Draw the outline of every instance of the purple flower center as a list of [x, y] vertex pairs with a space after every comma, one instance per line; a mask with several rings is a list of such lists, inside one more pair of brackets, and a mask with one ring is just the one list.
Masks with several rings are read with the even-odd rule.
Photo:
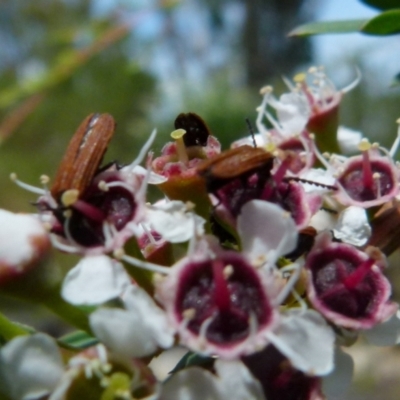
[[[122, 230], [128, 222], [133, 219], [136, 209], [136, 204], [133, 193], [121, 185], [111, 186], [106, 190], [100, 189], [98, 185], [99, 180], [95, 179], [78, 200], [69, 209], [70, 213], [68, 224], [68, 233], [73, 240], [80, 245], [86, 247], [93, 247], [103, 245], [105, 241], [104, 230], [104, 223], [107, 222], [114, 227], [116, 231]], [[66, 217], [64, 215], [65, 208], [61, 208], [53, 211], [60, 224], [53, 229], [54, 232], [66, 237], [65, 226]], [[102, 173], [103, 182], [109, 183], [120, 182], [118, 178], [112, 173]]]
[[187, 326], [190, 331], [200, 335], [204, 334], [208, 341], [223, 345], [231, 345], [244, 339], [251, 334], [251, 320], [255, 321], [257, 332], [259, 326], [265, 326], [272, 320], [272, 309], [267, 298], [256, 270], [238, 255], [227, 253], [217, 259], [189, 263], [183, 273], [177, 295], [176, 312], [183, 321], [189, 311], [191, 315]]
[[394, 187], [393, 175], [391, 171], [391, 167], [385, 159], [370, 159], [367, 151], [363, 153], [362, 158], [356, 161], [353, 161], [339, 179], [339, 182], [351, 199], [361, 202], [375, 200], [390, 193]]
[[374, 263], [373, 259], [362, 260], [358, 254], [354, 252], [354, 249], [349, 249], [344, 244], [339, 247], [325, 250], [315, 255], [311, 262], [306, 264], [311, 269], [313, 283], [317, 293], [318, 299], [328, 308], [349, 318], [366, 318], [371, 316], [374, 312], [379, 304], [383, 289], [379, 275], [371, 270]]

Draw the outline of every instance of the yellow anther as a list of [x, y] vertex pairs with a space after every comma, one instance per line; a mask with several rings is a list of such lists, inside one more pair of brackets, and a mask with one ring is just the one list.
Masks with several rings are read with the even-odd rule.
[[186, 134], [186, 130], [182, 129], [177, 129], [170, 133], [171, 138], [175, 140], [182, 139], [185, 134]]
[[71, 190], [67, 190], [62, 194], [61, 199], [61, 203], [65, 206], [67, 207], [72, 205], [78, 200], [79, 196], [79, 191], [76, 189], [69, 189]]
[[303, 83], [306, 79], [306, 74], [304, 73], [300, 73], [296, 74], [293, 78], [293, 81], [296, 83]]
[[121, 258], [125, 255], [125, 251], [121, 248], [114, 250], [113, 255], [116, 259], [123, 259]]
[[264, 147], [267, 152], [274, 152], [276, 149], [275, 143], [274, 145], [272, 142], [268, 142], [270, 143], [267, 143]]
[[41, 175], [40, 177], [40, 181], [42, 185], [45, 185], [49, 183], [50, 181], [50, 180], [49, 176], [45, 175]]
[[191, 308], [184, 310], [182, 313], [183, 318], [186, 320], [191, 320], [195, 317], [196, 313], [196, 310], [194, 308]]
[[104, 180], [101, 180], [98, 185], [98, 188], [103, 191], [106, 192], [110, 189], [109, 188]]
[[189, 159], [184, 142], [183, 137], [186, 133], [186, 130], [182, 129], [178, 129], [171, 132], [170, 136], [176, 141], [176, 147], [178, 155], [179, 161], [180, 161], [186, 164], [189, 160]]
[[273, 89], [272, 86], [268, 85], [263, 87], [260, 89], [260, 94], [263, 95], [269, 94], [272, 93]]
[[230, 265], [226, 265], [223, 270], [223, 275], [225, 279], [228, 279], [234, 272], [233, 266], [229, 264]]
[[371, 143], [367, 140], [369, 139], [363, 138], [360, 142], [358, 146], [359, 150], [363, 152], [363, 151], [367, 151], [370, 150], [371, 146]]

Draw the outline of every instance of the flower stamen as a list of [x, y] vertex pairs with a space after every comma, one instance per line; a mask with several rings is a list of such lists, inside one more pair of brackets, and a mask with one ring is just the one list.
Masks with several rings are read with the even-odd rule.
[[187, 153], [183, 138], [186, 133], [186, 130], [182, 129], [177, 129], [170, 133], [171, 138], [175, 140], [178, 157], [179, 161], [180, 161], [185, 164], [187, 164], [189, 160], [189, 157]]

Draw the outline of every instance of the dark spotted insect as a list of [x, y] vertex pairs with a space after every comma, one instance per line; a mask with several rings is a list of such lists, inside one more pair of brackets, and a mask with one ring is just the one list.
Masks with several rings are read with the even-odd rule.
[[177, 116], [174, 123], [175, 129], [184, 129], [187, 133], [183, 136], [183, 140], [186, 147], [197, 146], [206, 146], [208, 138], [211, 135], [210, 130], [207, 125], [201, 117], [195, 113], [190, 112], [188, 113], [182, 113]]

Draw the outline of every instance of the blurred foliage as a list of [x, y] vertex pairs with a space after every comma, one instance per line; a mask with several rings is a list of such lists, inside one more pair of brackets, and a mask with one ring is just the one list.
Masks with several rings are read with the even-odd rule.
[[13, 37], [13, 43], [2, 47], [2, 53], [13, 52], [13, 57], [8, 57], [9, 63], [3, 66], [0, 77], [0, 131], [3, 141], [0, 151], [0, 184], [10, 189], [1, 198], [1, 206], [14, 210], [30, 210], [27, 206], [27, 199], [35, 198], [10, 184], [8, 174], [14, 170], [23, 180], [37, 184], [39, 175], [44, 173], [52, 176], [72, 134], [86, 115], [92, 112], [107, 112], [113, 115], [118, 122], [116, 138], [111, 145], [108, 157], [121, 159], [128, 162], [135, 158], [139, 144], [143, 142], [152, 128], [146, 117], [150, 103], [155, 99], [155, 79], [128, 56], [126, 49], [126, 37], [130, 29], [113, 20], [90, 21], [90, 1], [72, 2], [39, 0], [34, 2], [14, 1], [3, 2], [0, 6], [0, 15], [7, 16], [9, 23], [2, 25], [2, 36]]
[[400, 1], [398, 0], [360, 0], [365, 4], [381, 10], [400, 8]]

